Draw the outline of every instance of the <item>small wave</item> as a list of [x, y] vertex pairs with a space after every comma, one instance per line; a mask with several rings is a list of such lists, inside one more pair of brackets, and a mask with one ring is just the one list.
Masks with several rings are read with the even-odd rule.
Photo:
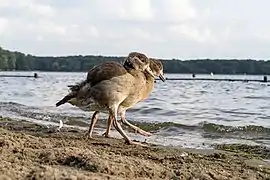
[[159, 112], [159, 115], [168, 116], [168, 117], [171, 116], [176, 116], [180, 113], [179, 112], [171, 110], [167, 110], [166, 112], [162, 112], [162, 110], [160, 114]]
[[148, 114], [158, 112], [162, 110], [162, 108], [155, 107], [153, 108], [145, 108], [139, 109], [139, 112], [142, 114]]
[[243, 98], [248, 99], [254, 99], [257, 100], [255, 99], [266, 100], [270, 100], [270, 97], [264, 96], [246, 96]]
[[203, 121], [196, 125], [187, 125], [171, 122], [154, 123], [138, 122], [132, 122], [134, 123], [142, 128], [147, 131], [166, 131], [166, 133], [168, 129], [177, 128], [184, 130], [193, 131], [197, 131], [202, 133], [206, 133], [211, 136], [212, 135], [217, 136], [215, 137], [220, 137], [226, 134], [230, 136], [244, 136], [245, 138], [256, 139], [266, 139], [270, 137], [270, 128], [265, 128], [267, 127], [253, 125], [241, 126], [227, 126], [219, 124], [211, 123]]
[[228, 126], [212, 123], [202, 122], [198, 124], [206, 131], [215, 132], [224, 133], [224, 132], [228, 133], [235, 132], [260, 133], [265, 133], [270, 134], [270, 129], [262, 126], [251, 125], [241, 126]]
[[169, 128], [175, 128], [173, 127], [184, 129], [194, 130], [198, 129], [198, 126], [193, 126], [181, 124], [176, 123], [172, 122], [153, 123], [141, 122], [133, 121], [129, 121], [131, 122], [147, 131], [156, 131], [164, 128], [168, 129]]
[[60, 113], [55, 113], [49, 112], [45, 109], [29, 106], [13, 102], [0, 102], [1, 114], [5, 113], [6, 115], [16, 117], [22, 117], [26, 118], [39, 120], [46, 121], [55, 122], [59, 122], [59, 119], [63, 120], [65, 124], [65, 122], [69, 123], [74, 124], [75, 120], [78, 124], [83, 124], [83, 122], [86, 122], [86, 117], [78, 116], [71, 116], [71, 114], [64, 115]]
[[0, 106], [26, 106], [24, 105], [19, 103], [13, 102], [0, 102]]
[[261, 115], [261, 113], [251, 112], [243, 112], [246, 110], [243, 108], [238, 108], [240, 109], [230, 110], [219, 110], [220, 112], [228, 114], [245, 115]]

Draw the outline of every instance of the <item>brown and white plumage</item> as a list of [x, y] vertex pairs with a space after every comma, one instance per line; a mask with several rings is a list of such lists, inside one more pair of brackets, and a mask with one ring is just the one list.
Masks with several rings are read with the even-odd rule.
[[[154, 87], [154, 82], [155, 80], [153, 76], [146, 72], [144, 74], [146, 78], [146, 84], [142, 86], [142, 88], [136, 90], [138, 94], [138, 96], [136, 99], [134, 96], [130, 96], [120, 104], [119, 109], [120, 110], [118, 110], [121, 116], [121, 119], [124, 124], [135, 130], [135, 132], [137, 132], [145, 136], [149, 136], [152, 135], [151, 133], [147, 132], [136, 126], [130, 123], [126, 120], [126, 110], [130, 108], [139, 102], [144, 100], [149, 96], [152, 91]], [[152, 71], [155, 76], [159, 76], [162, 81], [165, 81], [165, 79], [163, 75], [163, 68], [162, 63], [158, 60], [154, 59], [150, 59], [150, 67]], [[113, 125], [110, 123], [111, 121], [109, 117], [108, 122], [109, 127], [107, 127], [105, 134], [106, 137], [109, 137], [109, 133], [111, 125]], [[134, 103], [129, 103], [132, 102]]]
[[141, 75], [142, 71], [146, 71], [153, 75], [149, 67], [149, 62], [148, 58], [141, 60], [135, 55], [128, 57], [126, 67], [122, 69], [120, 65], [112, 62], [108, 64], [106, 63], [102, 64], [103, 67], [97, 66], [92, 69], [88, 72], [89, 77], [85, 80], [80, 83], [70, 87], [71, 92], [56, 104], [58, 106], [67, 102], [71, 104], [76, 106], [85, 111], [98, 111], [109, 112], [110, 116], [113, 120], [113, 122], [117, 130], [125, 139], [129, 144], [133, 143], [128, 137], [125, 133], [122, 128], [117, 121], [117, 115], [119, 106], [129, 95], [134, 93], [133, 89], [137, 87], [140, 83], [145, 85], [145, 76]]
[[[79, 94], [83, 94], [82, 91], [85, 85], [89, 85], [89, 87], [93, 86], [102, 81], [109, 80], [116, 77], [121, 76], [123, 76], [128, 73], [136, 77], [138, 76], [136, 72], [137, 71], [143, 71], [147, 69], [150, 62], [149, 62], [147, 57], [143, 54], [136, 52], [131, 52], [128, 57], [125, 61], [124, 65], [121, 64], [117, 62], [112, 61], [103, 63], [94, 67], [88, 71], [86, 80], [84, 80], [74, 85], [68, 85], [69, 89], [71, 92], [58, 102], [56, 104], [57, 107], [69, 101], [73, 98], [77, 96]], [[139, 57], [139, 63], [138, 60], [131, 59], [135, 57]]]
[[[155, 81], [154, 77], [150, 74], [146, 72], [140, 74], [146, 77], [146, 83], [137, 85], [133, 90], [133, 91], [137, 93], [133, 94], [130, 94], [119, 106], [118, 112], [120, 113], [122, 122], [127, 125], [131, 128], [135, 130], [137, 132], [143, 135], [148, 136], [152, 134], [150, 133], [145, 131], [134, 125], [133, 125], [126, 120], [125, 113], [127, 109], [128, 109], [139, 102], [145, 99], [149, 96], [152, 91], [154, 87], [154, 81]], [[163, 75], [163, 68], [162, 63], [158, 60], [154, 59], [150, 59], [150, 68], [153, 73], [155, 76], [159, 76], [162, 81], [166, 81]], [[93, 128], [97, 120], [99, 112], [97, 111], [93, 114], [92, 118], [91, 123], [89, 130], [89, 136], [93, 135], [92, 134]], [[105, 137], [109, 137], [110, 130], [112, 123], [113, 122], [111, 117], [109, 115], [107, 127], [105, 134]], [[129, 62], [124, 61], [124, 65]]]

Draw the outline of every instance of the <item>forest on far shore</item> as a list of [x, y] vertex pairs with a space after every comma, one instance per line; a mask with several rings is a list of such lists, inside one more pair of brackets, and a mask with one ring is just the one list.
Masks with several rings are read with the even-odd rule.
[[[78, 55], [78, 56], [49, 57], [42, 57], [6, 50], [0, 47], [0, 70], [9, 70], [32, 71], [56, 71], [77, 72], [81, 71], [83, 72], [87, 71], [94, 66], [103, 62], [108, 61], [115, 61], [119, 62], [123, 61], [124, 57], [100, 56], [89, 55], [85, 56]], [[163, 64], [165, 73], [191, 73], [204, 74], [208, 73], [221, 74], [254, 74], [265, 75], [270, 74], [270, 61], [245, 59], [205, 59], [183, 60], [172, 59], [170, 60], [164, 60], [160, 59]]]

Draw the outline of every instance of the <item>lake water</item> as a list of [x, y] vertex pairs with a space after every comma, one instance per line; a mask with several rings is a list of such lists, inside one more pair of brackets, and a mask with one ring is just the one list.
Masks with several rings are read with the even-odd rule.
[[[270, 146], [270, 87], [268, 83], [252, 82], [203, 81], [168, 81], [164, 82], [158, 80], [154, 90], [147, 100], [139, 103], [135, 106], [127, 111], [127, 119], [136, 124], [140, 124], [144, 127], [149, 129], [154, 135], [150, 137], [145, 137], [129, 132], [128, 135], [135, 139], [158, 144], [200, 148], [210, 147], [216, 143], [234, 143], [257, 144]], [[63, 97], [68, 91], [67, 85], [73, 84], [84, 79], [87, 73], [37, 72], [41, 78], [36, 79], [32, 78], [14, 78], [12, 77], [0, 78], [0, 115], [6, 117], [12, 117], [16, 119], [22, 119], [50, 125], [58, 125], [60, 119], [63, 120], [65, 126], [69, 125], [78, 126], [83, 129], [87, 130], [89, 122], [92, 112], [85, 112], [73, 106], [66, 104], [56, 108], [55, 103]], [[262, 76], [245, 76], [217, 75], [212, 76], [208, 75], [198, 75], [195, 77], [216, 78], [227, 78], [262, 79]], [[107, 114], [103, 114], [98, 122], [97, 128], [94, 131], [99, 134], [103, 133], [105, 130]], [[1, 72], [0, 74], [12, 74], [33, 75], [34, 72]], [[185, 77], [191, 77], [191, 75], [169, 74], [165, 74], [166, 78]], [[112, 135], [121, 138], [118, 132], [113, 130]]]

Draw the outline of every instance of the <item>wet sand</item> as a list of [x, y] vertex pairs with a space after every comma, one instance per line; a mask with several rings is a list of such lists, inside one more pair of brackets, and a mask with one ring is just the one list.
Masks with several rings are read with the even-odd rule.
[[144, 147], [133, 145], [126, 145], [122, 139], [110, 138], [106, 138], [95, 135], [93, 140], [85, 140], [83, 131], [75, 128], [62, 128], [60, 132], [56, 132], [54, 128], [23, 121], [16, 121], [9, 119], [0, 117], [0, 179], [88, 179], [182, 179], [217, 180], [228, 179], [270, 179], [270, 164], [262, 159], [270, 159], [270, 153], [269, 149], [262, 147], [255, 147], [244, 145], [221, 145], [216, 148], [224, 150], [203, 150], [166, 147], [149, 144], [149, 147]]

